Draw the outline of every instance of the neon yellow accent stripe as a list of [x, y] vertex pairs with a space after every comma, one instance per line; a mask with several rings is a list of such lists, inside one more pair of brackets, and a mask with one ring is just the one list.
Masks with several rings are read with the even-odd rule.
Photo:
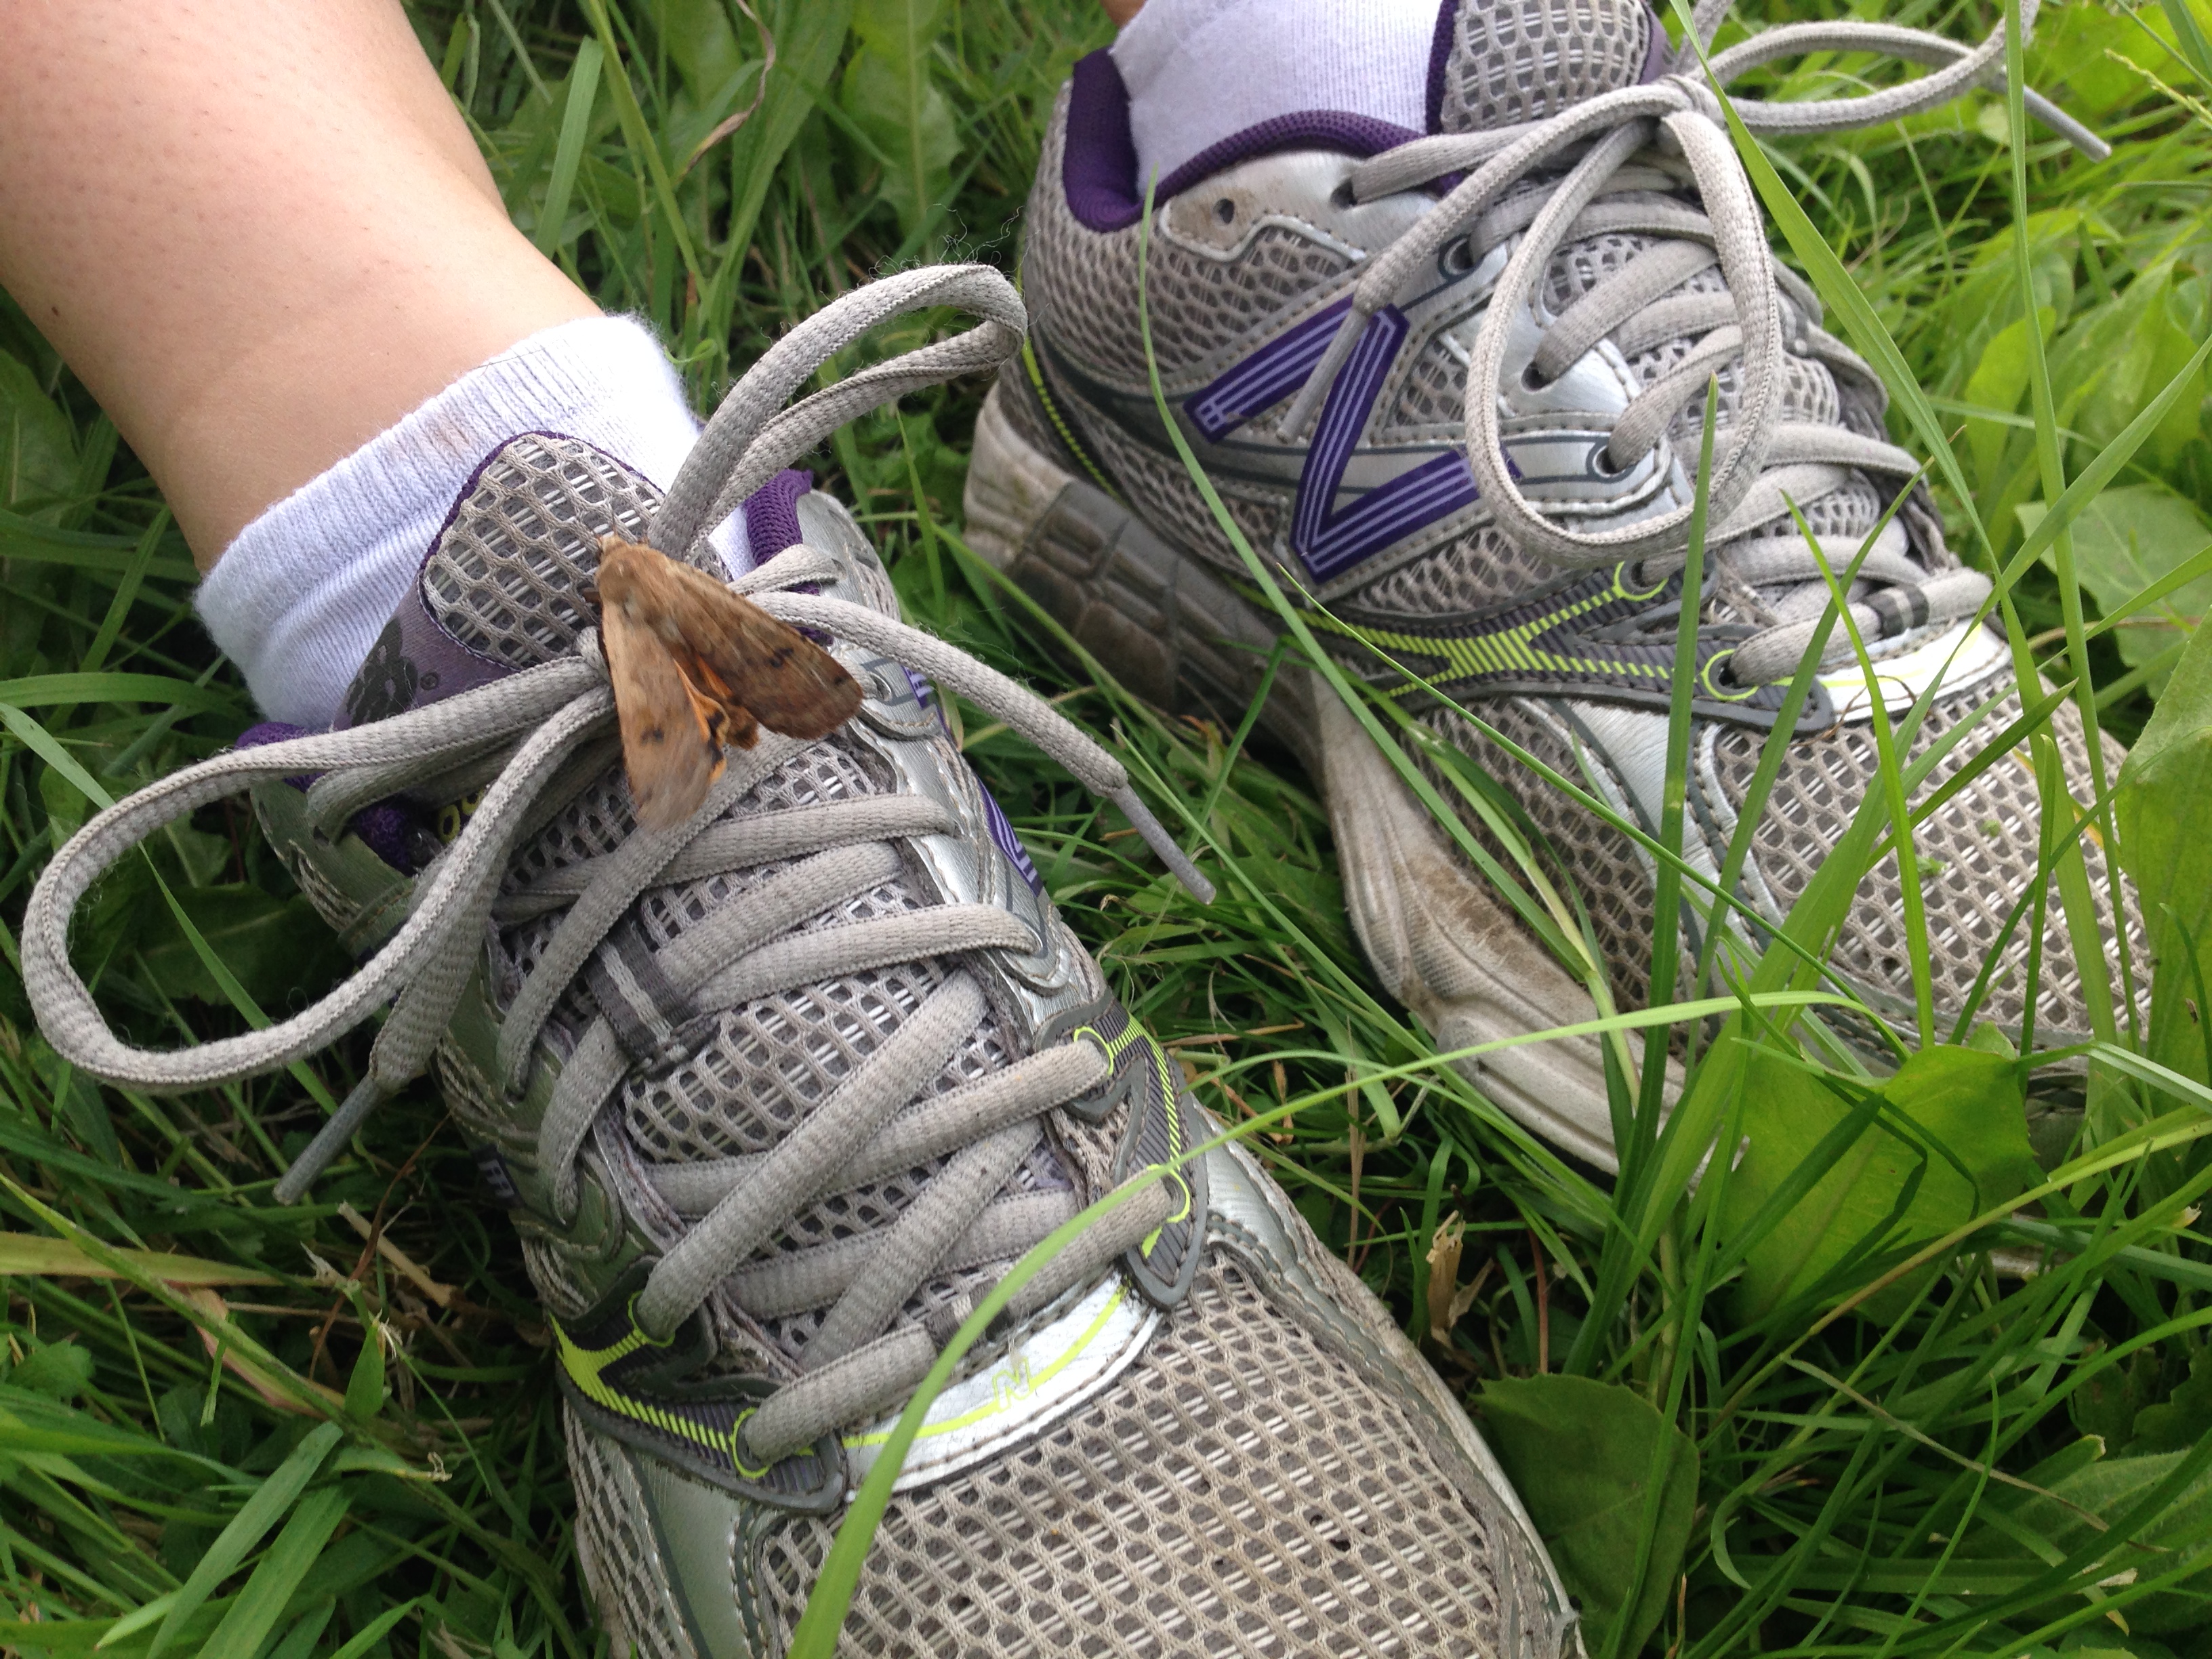
[[[1104, 1307], [1066, 1352], [1042, 1371], [1018, 1382], [1015, 1389], [996, 1389], [993, 1399], [965, 1413], [940, 1423], [925, 1425], [916, 1438], [927, 1438], [974, 1425], [1010, 1408], [1018, 1401], [1042, 1389], [1089, 1347], [1124, 1300], [1125, 1292], [1118, 1285]], [[880, 1446], [889, 1439], [890, 1431], [844, 1438], [843, 1444], [851, 1449]]]
[[[1664, 684], [1671, 671], [1666, 666], [1617, 659], [1596, 659], [1562, 655], [1542, 648], [1534, 642], [1549, 631], [1618, 599], [1635, 602], [1652, 597], [1624, 586], [1625, 567], [1614, 569], [1610, 586], [1511, 627], [1458, 635], [1414, 635], [1386, 629], [1348, 624], [1314, 611], [1304, 613], [1310, 623], [1318, 630], [1376, 645], [1397, 654], [1443, 659], [1445, 672], [1426, 678], [1451, 678], [1513, 672], [1589, 675], [1630, 675]], [[1387, 694], [1400, 696], [1413, 688], [1400, 686]]]
[[[1139, 1042], [1147, 1046], [1167, 1115], [1170, 1158], [1178, 1161], [1174, 1177], [1184, 1194], [1182, 1210], [1168, 1218], [1163, 1226], [1186, 1220], [1191, 1213], [1192, 1191], [1178, 1164], [1184, 1152], [1183, 1130], [1179, 1106], [1181, 1090], [1173, 1066], [1163, 1048], [1133, 1018], [1129, 1018], [1119, 1037], [1109, 1039], [1094, 1026], [1081, 1027], [1071, 1035], [1074, 1037], [1091, 1036], [1104, 1048], [1110, 1064], [1118, 1066], [1121, 1056]], [[1140, 1242], [1139, 1253], [1148, 1257], [1158, 1243], [1162, 1229], [1157, 1229]]]
[[643, 1347], [668, 1346], [665, 1341], [656, 1343], [641, 1331], [633, 1317], [629, 1330], [612, 1345], [600, 1349], [586, 1349], [574, 1341], [557, 1319], [549, 1318], [563, 1369], [586, 1399], [613, 1413], [647, 1425], [724, 1457], [741, 1474], [755, 1479], [767, 1474], [766, 1468], [748, 1468], [738, 1453], [739, 1437], [751, 1408], [741, 1413], [726, 1432], [611, 1387], [602, 1375], [607, 1367]]
[[1030, 340], [1024, 338], [1022, 356], [1029, 381], [1046, 415], [1062, 441], [1103, 490], [1118, 501], [1121, 495], [1088, 452], [1060, 410], [1047, 385]]

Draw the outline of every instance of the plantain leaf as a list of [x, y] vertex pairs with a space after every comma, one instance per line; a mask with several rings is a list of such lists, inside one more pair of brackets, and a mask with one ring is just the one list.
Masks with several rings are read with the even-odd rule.
[[[2075, 559], [2079, 579], [2106, 617], [2212, 545], [2212, 527], [2193, 502], [2161, 483], [2142, 483], [2109, 489], [2082, 511], [2073, 529]], [[2212, 600], [2212, 574], [2189, 581], [2115, 631], [2120, 657], [2132, 667], [2152, 662], [2187, 636]], [[2017, 511], [2024, 529], [2032, 530], [2045, 513], [2040, 501], [2023, 504]], [[2166, 675], [2151, 681], [2153, 695], [2161, 692]]]
[[884, 172], [878, 191], [896, 212], [902, 231], [910, 240], [924, 228], [933, 210], [946, 200], [958, 142], [950, 105], [930, 76], [932, 48], [945, 21], [941, 0], [863, 0], [854, 13], [854, 27], [863, 45], [846, 70], [840, 94], [843, 111], [883, 158]]
[[[250, 885], [180, 889], [175, 896], [193, 924], [258, 1005], [283, 1005], [296, 994], [313, 994], [346, 969], [348, 961], [309, 902], [301, 896], [280, 899]], [[141, 951], [149, 975], [173, 996], [187, 995], [212, 1004], [227, 1001], [224, 993], [175, 919], [166, 908], [146, 908]]]
[[[1879, 1090], [1852, 1103], [1790, 1057], [1763, 1045], [1750, 1052], [1745, 1129], [1749, 1148], [1730, 1176], [1722, 1218], [1723, 1235], [1744, 1255], [1745, 1274], [1735, 1295], [1743, 1317], [1759, 1318], [1800, 1296], [1830, 1303], [1875, 1278], [1888, 1260], [1949, 1230], [2025, 1187], [2035, 1177], [2017, 1061], [1975, 1049], [1935, 1045], [1915, 1054]], [[1869, 1305], [1877, 1313], [1910, 1293], [1911, 1280], [1892, 1288]]]
[[[1583, 1609], [1586, 1650], [1594, 1656], [1637, 1654], [1669, 1605], [1690, 1535], [1700, 1467], [1695, 1444], [1638, 1394], [1624, 1386], [1580, 1376], [1548, 1375], [1487, 1382], [1478, 1403], [1491, 1443], [1526, 1505], [1569, 1591]], [[1655, 1468], [1662, 1472], [1656, 1505], [1648, 1491]]]
[[2204, 836], [2201, 814], [2212, 793], [2212, 635], [2200, 629], [2185, 650], [2148, 723], [2121, 769], [2116, 789], [2122, 863], [2135, 884], [2153, 965], [2148, 1047], [2150, 1058], [2188, 1077], [2208, 1077], [2206, 1031], [2191, 1012], [2198, 991], [2186, 941], [2194, 941], [2200, 964], [2212, 969], [2207, 923], [2212, 920], [2212, 838]]
[[31, 369], [14, 356], [0, 351], [0, 507], [15, 507], [19, 503], [33, 511], [49, 500], [67, 495], [76, 480], [76, 465], [75, 431], [67, 416], [45, 394]]

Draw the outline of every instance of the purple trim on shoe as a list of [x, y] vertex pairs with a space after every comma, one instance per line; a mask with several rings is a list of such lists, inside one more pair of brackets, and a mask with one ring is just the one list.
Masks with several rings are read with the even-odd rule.
[[[1073, 70], [1062, 163], [1062, 185], [1071, 212], [1085, 228], [1101, 234], [1127, 229], [1142, 215], [1143, 191], [1131, 129], [1127, 86], [1109, 52], [1103, 49], [1079, 60]], [[1255, 157], [1298, 149], [1334, 150], [1364, 159], [1424, 135], [1394, 124], [1344, 111], [1315, 110], [1286, 113], [1255, 125], [1214, 143], [1158, 180], [1155, 199], [1166, 200], [1230, 166]]]
[[1448, 66], [1455, 46], [1455, 25], [1462, 0], [1441, 0], [1432, 44], [1427, 82], [1426, 111], [1427, 131], [1432, 135], [1443, 132], [1442, 113]]
[[1327, 351], [1352, 303], [1348, 295], [1273, 339], [1185, 401], [1184, 409], [1208, 441], [1218, 442], [1240, 424], [1267, 410], [1305, 384]]
[[1142, 216], [1142, 199], [1135, 189], [1137, 159], [1130, 125], [1128, 96], [1124, 81], [1109, 51], [1102, 49], [1079, 59], [1072, 70], [1070, 102], [1064, 143], [1062, 186], [1072, 213], [1085, 228], [1101, 234], [1126, 229]]
[[1418, 131], [1374, 118], [1337, 110], [1311, 110], [1286, 113], [1252, 125], [1207, 148], [1159, 180], [1155, 198], [1165, 201], [1227, 167], [1253, 158], [1292, 149], [1333, 150], [1364, 159], [1425, 136]]
[[1030, 854], [1023, 845], [994, 796], [978, 775], [975, 781], [983, 803], [986, 820], [991, 839], [1033, 892], [1042, 896], [1045, 887]]
[[750, 558], [755, 568], [803, 539], [796, 513], [797, 499], [812, 489], [812, 474], [806, 470], [787, 469], [773, 477], [742, 504]]
[[410, 586], [350, 684], [332, 729], [343, 730], [386, 718], [426, 702], [434, 701], [489, 684], [514, 672], [507, 664], [464, 647], [432, 616], [422, 596], [419, 577]]
[[[986, 822], [991, 839], [1034, 892], [1042, 896], [1045, 889], [1040, 874], [996, 799], [970, 763], [969, 769], [984, 804]], [[949, 738], [951, 730], [939, 707], [933, 684], [906, 665], [900, 665], [917, 702], [937, 718]]]
[[[372, 804], [355, 814], [347, 825], [380, 859], [402, 874], [414, 874], [413, 844], [424, 822], [421, 811], [396, 798]], [[241, 750], [314, 735], [307, 729], [283, 722], [267, 721], [249, 728], [234, 741], [234, 749]], [[284, 781], [304, 793], [320, 775], [306, 773]]]
[[386, 863], [403, 874], [414, 874], [416, 867], [411, 851], [416, 832], [423, 824], [422, 814], [397, 799], [386, 799], [360, 810], [349, 821], [349, 829]]
[[1645, 0], [1644, 9], [1647, 19], [1648, 38], [1646, 60], [1638, 84], [1650, 85], [1660, 79], [1666, 72], [1669, 49], [1668, 39], [1658, 13], [1650, 0]]
[[1385, 307], [1374, 313], [1329, 392], [1302, 475], [1291, 529], [1291, 544], [1316, 580], [1327, 580], [1432, 522], [1474, 504], [1480, 494], [1463, 454], [1441, 454], [1358, 496], [1340, 509], [1335, 501], [1347, 466], [1410, 325], [1396, 307]]

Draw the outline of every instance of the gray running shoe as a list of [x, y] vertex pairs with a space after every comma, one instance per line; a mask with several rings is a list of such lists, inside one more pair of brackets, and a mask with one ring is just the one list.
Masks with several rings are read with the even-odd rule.
[[[1541, 1659], [1580, 1650], [1571, 1607], [1517, 1499], [1453, 1396], [1251, 1157], [1228, 1146], [1159, 1173], [1214, 1129], [1159, 1048], [1110, 994], [934, 711], [940, 687], [984, 706], [1121, 805], [1170, 866], [1202, 887], [1106, 755], [1031, 693], [898, 619], [890, 582], [848, 514], [783, 467], [836, 424], [906, 388], [999, 365], [1019, 343], [1020, 303], [1002, 277], [971, 266], [905, 273], [860, 291], [793, 331], [731, 394], [666, 499], [617, 461], [573, 438], [525, 434], [491, 454], [461, 496], [329, 734], [276, 732], [155, 785], [96, 818], [53, 859], [26, 917], [25, 976], [50, 1040], [88, 1071], [138, 1087], [191, 1087], [266, 1070], [322, 1046], [393, 998], [366, 1082], [285, 1180], [295, 1196], [386, 1093], [431, 1063], [514, 1225], [556, 1336], [586, 1580], [619, 1654], [698, 1659], [783, 1654], [850, 1495], [941, 1346], [1016, 1258], [1109, 1189], [1137, 1194], [1044, 1268], [964, 1361], [914, 1444], [858, 1590], [842, 1650], [879, 1656], [1449, 1656]], [[109, 1032], [64, 953], [69, 915], [99, 873], [166, 822], [250, 787], [273, 845], [365, 966], [325, 1002], [270, 1030], [173, 1054], [131, 1049]], [[726, 576], [704, 532], [741, 503], [752, 562], [730, 585], [824, 640], [867, 694], [860, 715], [814, 744], [769, 734], [739, 752], [690, 823], [660, 834], [634, 829], [587, 591], [603, 533], [644, 539]], [[973, 333], [866, 372], [781, 415], [782, 399], [832, 352], [890, 313], [947, 303], [994, 319]]]
[[[1887, 441], [1884, 390], [1869, 368], [1824, 329], [1814, 295], [1769, 254], [1753, 197], [1693, 55], [1674, 55], [1639, 0], [1445, 0], [1438, 23], [1426, 134], [1326, 111], [1281, 118], [1224, 143], [1158, 183], [1145, 273], [1158, 366], [1174, 416], [1253, 547], [1310, 599], [1310, 625], [1348, 668], [1387, 688], [1404, 684], [1378, 647], [1650, 833], [1658, 823], [1686, 532], [1708, 379], [1721, 388], [1685, 854], [1717, 876], [1789, 682], [1808, 652], [1828, 592], [1788, 512], [1794, 500], [1838, 570], [1894, 505], [1851, 592], [1893, 717], [1941, 675], [1942, 688], [1911, 748], [1933, 790], [2021, 711], [2002, 637], [1975, 619], [1990, 584], [1949, 551], [1910, 455]], [[966, 501], [970, 538], [1131, 686], [1160, 702], [1236, 717], [1280, 632], [1170, 446], [1151, 392], [1138, 308], [1142, 204], [1121, 77], [1103, 52], [1079, 64], [1054, 112], [1028, 210], [1023, 274], [1032, 348], [1000, 378], [980, 423]], [[1449, 1048], [1590, 1016], [1593, 1000], [1451, 843], [1316, 676], [1281, 676], [1267, 716], [1325, 791], [1354, 924], [1379, 975]], [[1918, 830], [1936, 1007], [1948, 1030], [2036, 869], [2039, 805], [2030, 768], [2008, 759], [1954, 798]], [[1838, 626], [1743, 866], [1738, 896], [1764, 921], [1779, 921], [1828, 855], [1877, 776], [1868, 690]], [[1405, 705], [1501, 781], [1548, 841], [1557, 878], [1578, 885], [1620, 1006], [1642, 1004], [1651, 961], [1654, 864], [1649, 854], [1430, 700]], [[1808, 131], [1893, 119], [1980, 84], [2002, 52], [1885, 26], [1825, 23], [1775, 28], [1715, 60], [1720, 77], [1804, 50], [1877, 51], [1948, 68], [1889, 92], [1846, 100], [1737, 106], [1754, 131]], [[1469, 1068], [1497, 1103], [1562, 1146], [1608, 1168], [1614, 1160], [1600, 1049], [1591, 1042], [1518, 1047]], [[1915, 1002], [1895, 860], [1867, 877], [1832, 960], [1873, 1008], [1909, 1017]], [[2053, 896], [2036, 1027], [2056, 1042], [2087, 1030], [2086, 1000]], [[1982, 1016], [2018, 1028], [2031, 926], [2014, 925]], [[2069, 707], [2053, 722], [2073, 793], [2092, 799], [2081, 728]], [[2095, 154], [2098, 142], [2031, 94], [2030, 110]], [[2109, 881], [2094, 845], [2085, 848], [2097, 892]], [[1698, 8], [1709, 39], [1726, 6]]]

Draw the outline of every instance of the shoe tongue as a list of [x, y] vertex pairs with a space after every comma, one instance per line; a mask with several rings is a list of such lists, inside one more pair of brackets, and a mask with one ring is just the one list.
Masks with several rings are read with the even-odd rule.
[[[526, 434], [510, 441], [491, 454], [461, 490], [413, 581], [349, 685], [335, 726], [341, 729], [380, 720], [570, 653], [595, 618], [583, 594], [597, 570], [600, 537], [611, 532], [641, 541], [662, 493], [650, 480], [588, 442], [555, 434]], [[744, 505], [754, 557], [763, 557], [799, 539], [793, 501], [806, 486], [805, 474], [780, 474]], [[694, 561], [719, 577], [726, 574], [712, 549], [701, 547]]]
[[598, 566], [599, 537], [611, 532], [641, 539], [660, 494], [648, 480], [586, 442], [555, 434], [531, 434], [510, 441], [492, 453], [464, 487], [413, 580], [350, 684], [336, 725], [340, 729], [380, 720], [570, 653], [591, 619], [581, 593]]
[[1548, 118], [1591, 97], [1656, 78], [1662, 68], [1667, 39], [1644, 0], [1459, 0], [1447, 40], [1442, 18], [1431, 92], [1443, 133], [1476, 132]]

